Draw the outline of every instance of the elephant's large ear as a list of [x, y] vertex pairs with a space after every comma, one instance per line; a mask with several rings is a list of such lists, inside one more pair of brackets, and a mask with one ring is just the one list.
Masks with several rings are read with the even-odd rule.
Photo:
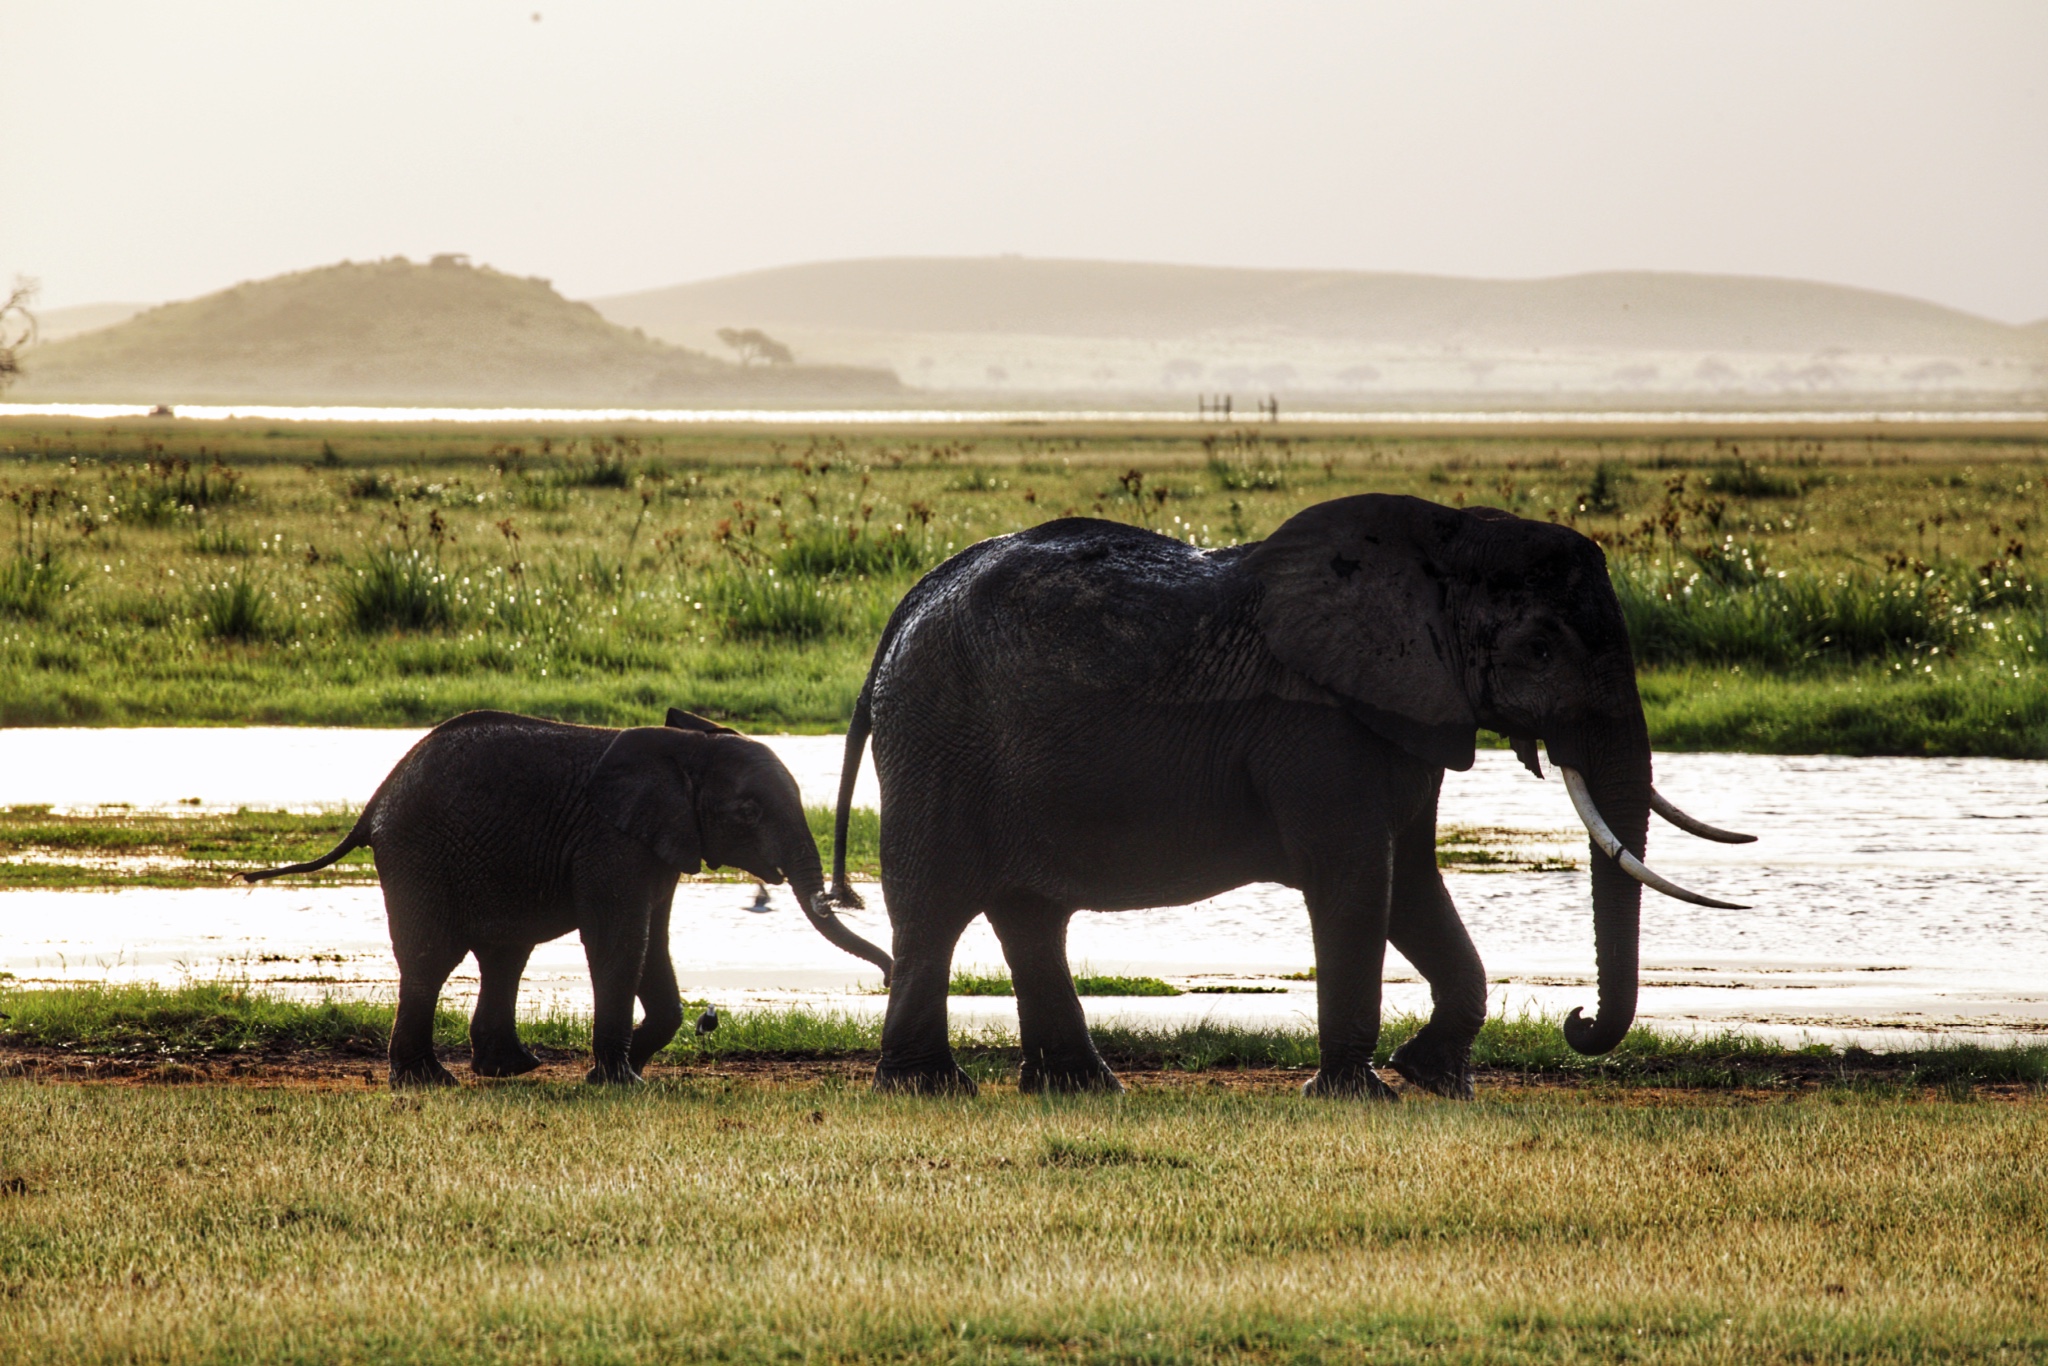
[[1259, 623], [1268, 646], [1283, 663], [1348, 700], [1359, 718], [1393, 743], [1426, 761], [1462, 771], [1473, 764], [1477, 719], [1461, 679], [1448, 600], [1445, 553], [1460, 534], [1462, 514], [1415, 498], [1362, 494], [1318, 504], [1294, 516], [1250, 554], [1247, 563], [1265, 587]]
[[644, 727], [622, 731], [609, 746], [593, 772], [586, 790], [591, 807], [617, 828], [653, 852], [666, 865], [694, 874], [701, 865], [701, 846], [695, 804], [692, 755], [701, 742], [688, 733], [664, 727]]
[[731, 728], [676, 707], [669, 707], [664, 725], [671, 728], [718, 734], [736, 734], [740, 733]]

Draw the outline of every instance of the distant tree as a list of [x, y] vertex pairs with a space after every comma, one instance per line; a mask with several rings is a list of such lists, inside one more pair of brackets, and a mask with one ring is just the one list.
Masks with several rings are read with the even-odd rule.
[[12, 289], [0, 306], [0, 390], [4, 390], [21, 372], [19, 353], [34, 341], [37, 335], [37, 322], [29, 307], [38, 290], [37, 282], [26, 277], [17, 277]]
[[742, 365], [760, 364], [794, 364], [794, 357], [789, 347], [757, 329], [722, 328], [717, 331], [718, 340], [739, 354]]

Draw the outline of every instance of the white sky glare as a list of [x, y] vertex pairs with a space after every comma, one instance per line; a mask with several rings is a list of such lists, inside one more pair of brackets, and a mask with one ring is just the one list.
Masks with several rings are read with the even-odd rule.
[[179, 4], [0, 0], [0, 272], [39, 276], [45, 306], [187, 297], [246, 279], [342, 260], [457, 250], [584, 298], [804, 260], [883, 255], [1025, 255], [1523, 277], [1630, 267], [1792, 276], [1894, 290], [2013, 322], [2048, 317], [2048, 3], [1934, 3], [1156, 4], [689, 3]]

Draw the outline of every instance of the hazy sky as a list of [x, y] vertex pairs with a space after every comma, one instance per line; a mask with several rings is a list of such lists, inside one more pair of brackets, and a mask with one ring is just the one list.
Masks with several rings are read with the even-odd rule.
[[46, 305], [176, 298], [332, 260], [455, 250], [586, 298], [788, 262], [875, 254], [1029, 255], [1524, 276], [1632, 267], [1787, 275], [1892, 289], [2015, 322], [2048, 316], [2048, 3], [1734, 3], [1297, 4], [685, 3], [197, 3], [0, 0], [0, 272], [40, 276]]

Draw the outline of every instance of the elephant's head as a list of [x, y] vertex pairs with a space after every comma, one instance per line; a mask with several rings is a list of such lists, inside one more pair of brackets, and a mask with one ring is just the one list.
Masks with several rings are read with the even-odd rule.
[[673, 709], [665, 726], [622, 730], [603, 755], [587, 786], [588, 800], [595, 811], [681, 873], [694, 873], [701, 864], [741, 868], [767, 884], [789, 883], [813, 926], [835, 945], [880, 967], [886, 979], [892, 969], [891, 955], [857, 935], [820, 903], [824, 885], [819, 855], [794, 777], [769, 748], [725, 727]]
[[1535, 741], [1543, 740], [1593, 838], [1592, 884], [1599, 971], [1599, 1015], [1589, 1022], [1575, 1009], [1565, 1023], [1566, 1040], [1580, 1053], [1606, 1053], [1622, 1040], [1635, 1016], [1640, 883], [1708, 905], [1727, 906], [1671, 885], [1641, 864], [1651, 809], [1708, 838], [1748, 839], [1712, 830], [1669, 807], [1652, 789], [1651, 752], [1626, 627], [1599, 547], [1573, 530], [1487, 508], [1459, 511], [1407, 496], [1363, 495], [1325, 502], [1298, 513], [1251, 553], [1247, 562], [1264, 586], [1259, 621], [1267, 644], [1282, 662], [1341, 698], [1366, 725], [1418, 758], [1456, 770], [1471, 767], [1479, 727], [1507, 735], [1525, 764], [1541, 776]]

